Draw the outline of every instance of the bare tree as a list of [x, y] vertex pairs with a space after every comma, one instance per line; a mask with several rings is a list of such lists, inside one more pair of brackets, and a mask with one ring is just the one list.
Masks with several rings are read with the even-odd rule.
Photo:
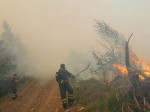
[[102, 49], [93, 50], [92, 53], [97, 63], [98, 67], [97, 72], [102, 75], [102, 73], [105, 79], [107, 77], [105, 77], [110, 71], [114, 70], [113, 64], [116, 62], [120, 63], [121, 64], [125, 65], [124, 60], [124, 51], [125, 41], [126, 43], [124, 36], [117, 31], [112, 28], [107, 24], [103, 21], [95, 21], [96, 23], [95, 28], [99, 35], [99, 39], [97, 41], [99, 45], [99, 49], [100, 48]]

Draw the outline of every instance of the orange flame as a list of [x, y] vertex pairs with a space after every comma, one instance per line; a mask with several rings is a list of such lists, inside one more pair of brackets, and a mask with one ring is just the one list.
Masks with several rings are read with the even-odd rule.
[[145, 80], [145, 78], [141, 75], [139, 75], [139, 77], [141, 80]]
[[[128, 75], [128, 70], [127, 72], [126, 66], [123, 66], [119, 64], [116, 62], [115, 64], [114, 62], [114, 67], [120, 70], [122, 74]], [[139, 75], [139, 77], [142, 81], [146, 79], [141, 75]]]
[[138, 64], [139, 62], [142, 66], [142, 68], [146, 76], [147, 75], [149, 78], [150, 76], [150, 62], [146, 59], [140, 56], [138, 56], [138, 61], [139, 59]]
[[122, 74], [128, 75], [128, 70], [127, 72], [126, 66], [123, 66], [119, 64], [116, 62], [115, 64], [114, 62], [114, 67], [120, 70]]
[[150, 77], [150, 72], [143, 72], [149, 77]]
[[150, 61], [141, 56], [133, 57], [135, 56], [131, 57], [130, 61], [142, 66], [142, 68], [141, 68], [144, 72], [147, 77], [150, 77]]
[[[147, 77], [150, 77], [150, 61], [147, 60], [140, 56], [136, 57], [131, 57], [130, 61], [133, 63], [133, 62], [137, 64], [143, 66], [141, 68], [144, 72]], [[128, 75], [128, 72], [126, 66], [121, 65], [116, 62], [115, 64], [114, 62], [114, 67], [120, 70], [122, 74]], [[141, 80], [145, 80], [145, 78], [141, 75], [139, 75], [139, 77]]]
[[145, 75], [148, 75], [146, 76], [150, 77], [150, 66], [143, 66], [143, 68]]

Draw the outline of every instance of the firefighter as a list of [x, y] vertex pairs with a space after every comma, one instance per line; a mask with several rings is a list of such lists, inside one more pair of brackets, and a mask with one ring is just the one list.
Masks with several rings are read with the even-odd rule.
[[[73, 94], [73, 90], [70, 84], [69, 83], [68, 79], [69, 77], [74, 78], [74, 75], [73, 75], [66, 70], [65, 64], [61, 64], [60, 66], [60, 70], [57, 72], [56, 73], [56, 80], [59, 84], [59, 87], [62, 101], [63, 105], [63, 108], [66, 109], [67, 109], [67, 107], [71, 107], [72, 106], [74, 101]], [[68, 92], [68, 102], [67, 104], [66, 92]], [[68, 103], [68, 106], [67, 105]]]
[[14, 73], [12, 80], [12, 99], [15, 100], [16, 100], [17, 96], [17, 92], [16, 83], [20, 81], [21, 79], [22, 78], [18, 78], [16, 73], [15, 75]]

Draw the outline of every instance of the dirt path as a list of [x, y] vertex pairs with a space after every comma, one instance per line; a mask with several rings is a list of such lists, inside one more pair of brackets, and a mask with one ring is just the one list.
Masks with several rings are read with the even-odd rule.
[[52, 80], [48, 82], [42, 82], [35, 80], [32, 79], [25, 82], [18, 90], [18, 96], [17, 100], [13, 101], [11, 98], [11, 94], [8, 96], [3, 98], [1, 103], [0, 104], [0, 110], [3, 112], [62, 112], [63, 110], [61, 106], [61, 102], [60, 98], [58, 85], [56, 81], [54, 80]]

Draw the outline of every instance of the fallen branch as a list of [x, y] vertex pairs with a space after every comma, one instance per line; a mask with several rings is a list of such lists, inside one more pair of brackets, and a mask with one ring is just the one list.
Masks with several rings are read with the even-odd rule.
[[128, 110], [131, 112], [135, 112], [129, 107], [128, 105]]
[[123, 103], [121, 110], [121, 112], [124, 112], [124, 105]]
[[140, 111], [141, 109], [141, 108], [136, 98], [135, 93], [133, 90], [134, 101], [135, 99], [136, 104], [139, 109]]

